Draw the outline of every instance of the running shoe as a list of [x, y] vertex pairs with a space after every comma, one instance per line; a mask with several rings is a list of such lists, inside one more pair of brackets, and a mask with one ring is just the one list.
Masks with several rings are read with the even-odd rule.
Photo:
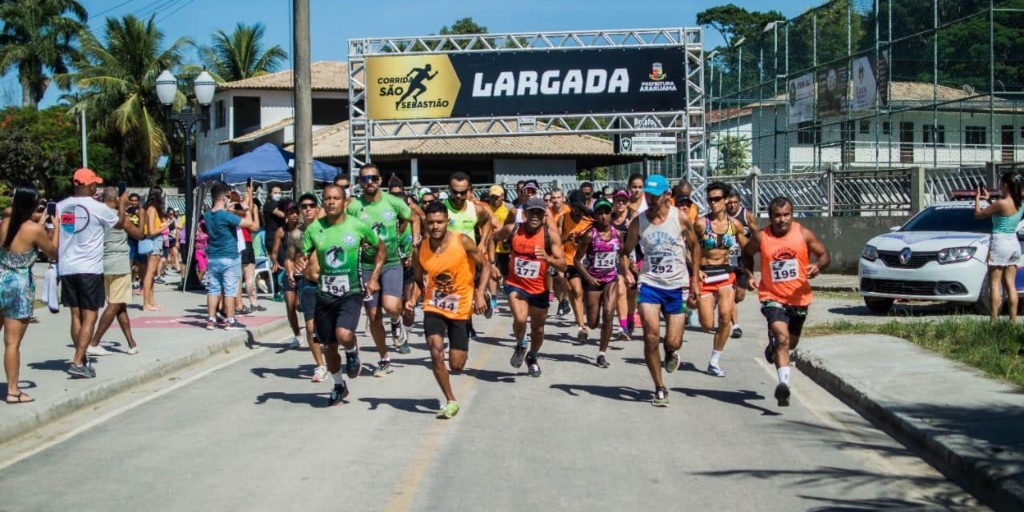
[[302, 343], [299, 337], [295, 336], [291, 340], [289, 344], [289, 348], [292, 349], [297, 349], [301, 348], [302, 344]]
[[656, 407], [669, 407], [669, 400], [667, 388], [661, 387], [656, 389], [655, 395], [652, 401], [652, 405]]
[[137, 346], [135, 347], [131, 347], [124, 351], [125, 354], [130, 355], [136, 355], [140, 352]]
[[449, 400], [440, 410], [437, 417], [439, 419], [451, 419], [459, 413], [460, 407], [458, 403], [453, 400]]
[[515, 368], [521, 367], [525, 358], [527, 354], [527, 346], [525, 340], [520, 341], [522, 342], [517, 343], [512, 356], [510, 360], [510, 365]]
[[397, 348], [403, 344], [408, 338], [407, 333], [404, 328], [401, 322], [391, 323], [391, 329], [393, 346]]
[[208, 317], [206, 324], [206, 330], [211, 331], [215, 329], [217, 325], [217, 321], [215, 319], [209, 318]]
[[598, 367], [603, 368], [607, 368], [610, 366], [605, 355], [602, 354], [597, 356], [596, 363]]
[[764, 354], [766, 361], [770, 364], [775, 364], [775, 357], [776, 345], [774, 336], [769, 334], [768, 344], [765, 349]]
[[526, 358], [526, 362], [528, 367], [528, 374], [533, 377], [539, 377], [542, 373], [539, 365], [537, 356], [528, 354]]
[[328, 402], [328, 406], [334, 406], [338, 405], [343, 404], [344, 399], [348, 396], [349, 392], [347, 386], [344, 382], [335, 385], [330, 395]]
[[98, 345], [99, 346], [89, 346], [87, 349], [86, 355], [96, 357], [110, 355], [114, 353], [110, 351], [103, 347]]
[[777, 405], [781, 407], [789, 407], [789, 400], [791, 393], [789, 388], [790, 387], [783, 383], [779, 383], [776, 388], [774, 395], [777, 400]]
[[737, 325], [733, 325], [732, 328], [731, 334], [731, 338], [735, 339], [739, 339], [743, 336], [743, 332], [741, 328]]
[[229, 319], [224, 325], [224, 330], [246, 330], [246, 325], [242, 324], [235, 319]]
[[558, 307], [556, 313], [559, 317], [563, 316], [567, 314], [572, 310], [567, 300], [563, 300], [559, 302]]
[[322, 382], [326, 380], [328, 374], [327, 367], [320, 365], [322, 366], [317, 366], [311, 379], [312, 382], [317, 383]]
[[621, 326], [616, 326], [616, 330], [615, 337], [618, 341], [628, 341], [631, 339], [631, 335], [624, 330]]
[[79, 365], [72, 363], [67, 370], [67, 373], [71, 375], [73, 379], [74, 378], [95, 378], [96, 376], [95, 370], [87, 364]]
[[409, 354], [411, 351], [410, 347], [408, 342], [407, 341], [398, 346], [396, 350], [399, 354]]
[[253, 312], [253, 310], [247, 306], [243, 306], [243, 307], [237, 310], [236, 313], [237, 315], [244, 316], [251, 315]]
[[251, 307], [251, 311], [265, 312], [267, 309], [263, 306], [258, 304]]
[[666, 354], [665, 364], [665, 368], [668, 373], [673, 373], [679, 368], [680, 364], [680, 358], [677, 351], [673, 351]]
[[577, 342], [580, 344], [585, 344], [589, 339], [589, 334], [586, 328], [580, 327], [577, 333]]
[[346, 351], [345, 353], [346, 357], [345, 369], [347, 376], [351, 379], [356, 379], [360, 374], [362, 369], [358, 349], [354, 352], [350, 353]]
[[486, 308], [484, 314], [485, 318], [489, 319], [493, 316], [497, 301], [492, 298], [490, 292], [486, 290], [485, 294], [485, 298]]
[[709, 363], [707, 368], [707, 372], [711, 375], [717, 377], [726, 377], [726, 372], [719, 367]]
[[378, 367], [374, 370], [373, 375], [375, 377], [382, 377], [393, 372], [390, 360], [381, 360], [378, 365]]

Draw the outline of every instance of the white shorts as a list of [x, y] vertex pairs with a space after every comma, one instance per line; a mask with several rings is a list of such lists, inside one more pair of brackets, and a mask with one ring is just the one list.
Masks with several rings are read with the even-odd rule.
[[1021, 246], [1016, 234], [992, 234], [991, 239], [988, 260], [988, 266], [993, 267], [1002, 267], [1016, 265], [1020, 259], [1021, 253]]

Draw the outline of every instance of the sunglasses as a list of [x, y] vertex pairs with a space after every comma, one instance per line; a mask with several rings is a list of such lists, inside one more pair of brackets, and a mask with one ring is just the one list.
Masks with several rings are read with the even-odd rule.
[[318, 206], [314, 203], [303, 203], [298, 206], [302, 209], [313, 209], [317, 207]]
[[717, 196], [711, 197], [713, 196], [708, 196], [707, 199], [709, 203], [716, 203], [725, 199], [725, 197], [723, 196]]
[[462, 190], [457, 190], [453, 188], [449, 188], [450, 193], [453, 195], [460, 196], [464, 196], [468, 194], [470, 190], [469, 188]]
[[364, 183], [375, 182], [379, 182], [381, 178], [380, 177], [379, 175], [364, 175], [359, 177], [360, 181]]

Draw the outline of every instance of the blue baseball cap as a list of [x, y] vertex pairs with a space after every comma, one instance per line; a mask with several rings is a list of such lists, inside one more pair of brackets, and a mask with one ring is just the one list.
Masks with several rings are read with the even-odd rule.
[[647, 177], [644, 183], [644, 187], [643, 192], [659, 196], [668, 192], [670, 188], [668, 181], [663, 175], [654, 174]]

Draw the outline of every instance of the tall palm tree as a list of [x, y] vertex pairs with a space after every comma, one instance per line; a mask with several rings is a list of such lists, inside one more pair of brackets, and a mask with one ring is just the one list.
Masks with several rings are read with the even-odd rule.
[[22, 91], [22, 106], [37, 106], [51, 82], [51, 74], [67, 73], [70, 63], [76, 59], [78, 54], [74, 43], [79, 33], [85, 29], [88, 16], [86, 9], [76, 0], [0, 0], [0, 21], [4, 22], [0, 34], [0, 75], [16, 69]]
[[[163, 47], [164, 33], [157, 28], [152, 15], [147, 21], [128, 14], [121, 19], [107, 18], [103, 33], [105, 44], [90, 33], [83, 32], [81, 36], [81, 59], [75, 63], [77, 72], [57, 76], [58, 83], [67, 86], [73, 84], [84, 92], [84, 98], [73, 106], [73, 110], [86, 109], [99, 126], [111, 139], [112, 146], [120, 149], [121, 164], [126, 170], [129, 165], [142, 166], [137, 171], [148, 172], [155, 168], [157, 159], [168, 145], [164, 132], [162, 107], [156, 95], [155, 80], [164, 69], [178, 70], [185, 50], [194, 43], [186, 37], [179, 38], [169, 46]], [[185, 96], [180, 91], [176, 107], [185, 104]]]
[[246, 25], [240, 22], [230, 35], [219, 29], [213, 35], [213, 45], [199, 48], [200, 57], [207, 69], [218, 82], [229, 82], [253, 77], [277, 71], [287, 58], [287, 54], [278, 44], [264, 50], [263, 40], [265, 35], [265, 26], [260, 23]]

